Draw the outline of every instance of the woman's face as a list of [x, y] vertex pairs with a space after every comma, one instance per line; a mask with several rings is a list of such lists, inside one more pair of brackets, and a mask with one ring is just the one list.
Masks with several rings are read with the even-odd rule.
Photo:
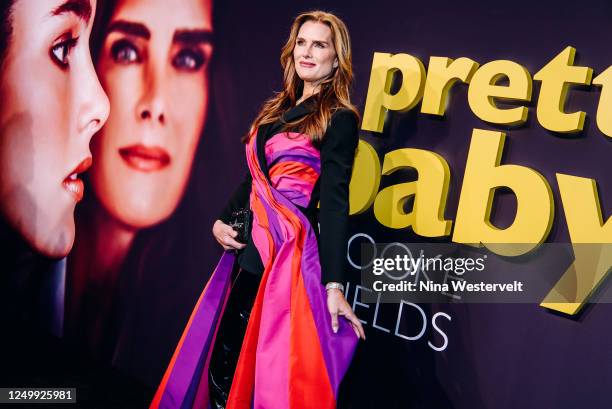
[[98, 74], [110, 100], [111, 112], [108, 122], [95, 138], [92, 147], [95, 160], [92, 169], [91, 178], [96, 195], [107, 211], [123, 224], [135, 228], [147, 227], [162, 221], [171, 215], [181, 198], [188, 180], [195, 152], [204, 123], [208, 100], [208, 64], [212, 50], [211, 1], [199, 0], [120, 0], [111, 19], [97, 65]]
[[297, 74], [304, 82], [315, 84], [329, 76], [333, 70], [338, 64], [336, 53], [332, 40], [332, 36], [331, 29], [325, 24], [314, 21], [306, 21], [299, 29], [293, 52], [294, 61]]
[[0, 210], [7, 223], [21, 235], [32, 248], [46, 256], [64, 257], [72, 247], [75, 231], [73, 214], [76, 203], [82, 198], [84, 189], [78, 174], [83, 172], [91, 165], [90, 139], [106, 120], [109, 109], [108, 100], [97, 79], [91, 59], [88, 42], [96, 4], [96, 0], [17, 0], [13, 6], [12, 24], [13, 32], [0, 73], [0, 99], [2, 106], [0, 110]]

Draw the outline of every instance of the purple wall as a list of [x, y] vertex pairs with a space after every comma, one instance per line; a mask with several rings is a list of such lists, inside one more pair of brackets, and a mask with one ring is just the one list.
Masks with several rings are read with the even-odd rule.
[[[576, 64], [594, 68], [594, 78], [612, 63], [607, 39], [612, 38], [612, 6], [604, 0], [585, 3], [523, 2], [470, 4], [466, 2], [404, 2], [383, 0], [368, 2], [341, 1], [325, 2], [217, 2], [216, 55], [220, 72], [215, 73], [217, 117], [223, 118], [217, 140], [223, 140], [227, 160], [237, 164], [230, 180], [212, 187], [225, 198], [246, 170], [240, 139], [263, 101], [282, 85], [278, 52], [286, 38], [292, 17], [302, 11], [319, 8], [337, 13], [347, 23], [352, 37], [356, 78], [353, 98], [363, 112], [373, 52], [406, 53], [419, 57], [426, 65], [430, 56], [469, 57], [481, 64], [498, 59], [508, 59], [525, 66], [532, 75], [570, 44], [578, 50]], [[612, 398], [606, 395], [606, 387], [612, 384], [612, 345], [607, 337], [612, 335], [606, 315], [612, 308], [609, 304], [590, 305], [575, 320], [549, 312], [536, 305], [423, 305], [429, 323], [424, 337], [411, 342], [394, 335], [397, 305], [381, 305], [376, 326], [390, 329], [390, 333], [373, 326], [374, 307], [356, 309], [366, 324], [368, 340], [361, 347], [345, 386], [342, 405], [353, 408], [583, 408], [603, 408], [612, 405]], [[445, 118], [441, 119], [419, 114], [420, 105], [408, 113], [394, 114], [382, 135], [361, 131], [361, 137], [375, 145], [381, 157], [388, 151], [406, 146], [436, 151], [449, 162], [452, 177], [445, 217], [454, 220], [472, 128], [507, 131], [503, 163], [522, 164], [543, 173], [552, 188], [555, 202], [555, 220], [548, 242], [567, 242], [569, 237], [554, 173], [561, 173], [597, 179], [604, 216], [612, 214], [612, 186], [610, 158], [612, 139], [602, 134], [594, 123], [600, 92], [593, 86], [570, 91], [566, 111], [586, 110], [588, 116], [584, 132], [570, 137], [545, 131], [534, 116], [540, 84], [535, 81], [528, 122], [519, 128], [504, 128], [480, 121], [467, 105], [467, 86], [455, 86]], [[353, 218], [353, 233], [365, 232], [379, 242], [419, 241], [411, 231], [385, 229], [374, 218], [371, 210]], [[453, 320], [437, 320], [449, 340], [447, 350], [435, 353], [426, 343], [443, 344], [439, 334], [431, 329], [432, 316], [438, 311], [446, 312]], [[502, 224], [512, 221], [515, 205], [511, 194], [501, 195], [494, 220]], [[419, 312], [403, 312], [401, 327], [404, 334], [417, 333], [421, 325]], [[380, 188], [404, 180], [401, 176], [383, 177]], [[600, 291], [611, 292], [609, 279]], [[357, 282], [360, 271], [353, 270]]]

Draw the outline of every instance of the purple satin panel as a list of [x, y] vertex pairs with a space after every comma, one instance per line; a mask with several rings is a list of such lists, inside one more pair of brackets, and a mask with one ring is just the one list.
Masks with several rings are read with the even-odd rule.
[[[316, 181], [310, 177], [304, 178], [305, 174], [314, 172], [318, 178], [321, 168], [319, 151], [314, 147], [307, 136], [298, 133], [284, 132], [273, 136], [265, 143], [265, 156], [270, 172], [271, 186], [286, 197], [292, 202], [303, 207], [307, 207]], [[291, 170], [287, 168], [275, 173], [273, 167], [282, 163], [288, 163], [292, 165]]]
[[320, 158], [301, 155], [296, 155], [286, 151], [282, 151], [278, 152], [274, 152], [271, 154], [266, 156], [267, 160], [268, 166], [271, 167], [277, 163], [285, 162], [290, 161], [294, 161], [303, 163], [313, 168], [316, 172], [320, 174], [321, 167]]
[[[302, 226], [306, 231], [306, 238], [304, 245], [301, 262], [301, 269], [323, 355], [332, 388], [336, 395], [341, 381], [352, 359], [358, 340], [350, 324], [345, 319], [339, 318], [340, 326], [338, 332], [334, 334], [331, 329], [331, 319], [327, 306], [327, 295], [324, 287], [321, 283], [321, 271], [317, 240], [309, 220], [297, 207], [292, 195], [284, 191], [292, 189], [290, 185], [270, 186], [273, 197], [280, 204], [289, 209], [299, 217]], [[267, 142], [274, 140], [278, 143], [266, 144], [266, 158], [279, 162], [286, 160], [298, 161], [306, 164], [314, 169], [313, 162], [317, 164], [316, 169], [320, 171], [320, 157], [309, 142], [302, 139], [281, 139], [283, 134], [278, 134]], [[283, 244], [283, 228], [279, 223], [278, 216], [268, 203], [264, 201], [264, 207], [268, 216], [270, 231], [277, 249], [281, 248]], [[281, 147], [282, 151], [275, 151], [271, 147]], [[257, 146], [253, 143], [253, 149], [257, 151]], [[294, 192], [295, 197], [302, 194]]]
[[[230, 252], [224, 252], [208, 283], [196, 312], [187, 331], [180, 351], [175, 361], [163, 395], [161, 399], [159, 408], [170, 409], [182, 408], [189, 393], [195, 392], [189, 390], [197, 368], [202, 359], [206, 359], [203, 371], [208, 369], [208, 360], [214, 339], [214, 333], [223, 310], [224, 304], [227, 297], [235, 255]], [[200, 392], [196, 395], [207, 398], [209, 394]], [[199, 386], [206, 388], [208, 384]]]
[[[289, 200], [283, 195], [272, 189], [275, 199], [293, 211], [299, 218], [302, 224], [307, 230], [307, 238], [304, 245], [301, 263], [304, 282], [313, 314], [324, 358], [333, 390], [337, 393], [339, 385], [352, 359], [358, 340], [352, 328], [344, 318], [339, 318], [340, 325], [338, 332], [334, 334], [331, 329], [331, 318], [327, 306], [327, 296], [325, 288], [321, 283], [321, 270], [319, 258], [318, 246], [314, 232], [306, 216]], [[268, 214], [274, 213], [272, 209], [266, 207]], [[279, 239], [277, 234], [273, 234], [275, 241]]]

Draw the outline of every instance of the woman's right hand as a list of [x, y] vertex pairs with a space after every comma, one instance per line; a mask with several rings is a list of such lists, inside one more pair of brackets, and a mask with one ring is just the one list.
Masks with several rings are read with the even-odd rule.
[[220, 245], [226, 250], [238, 250], [243, 248], [247, 245], [234, 240], [238, 233], [230, 226], [226, 224], [220, 220], [216, 220], [213, 226], [212, 232], [215, 238]]

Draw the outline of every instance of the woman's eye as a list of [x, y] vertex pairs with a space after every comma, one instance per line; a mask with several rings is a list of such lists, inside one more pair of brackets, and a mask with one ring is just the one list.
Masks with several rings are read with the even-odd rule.
[[297, 40], [296, 44], [301, 46], [302, 44], [303, 46], [304, 41], [302, 40]]
[[196, 71], [200, 69], [204, 64], [206, 59], [202, 50], [196, 49], [181, 49], [177, 54], [172, 60], [172, 64], [175, 68], [179, 70], [190, 71]]
[[111, 47], [111, 54], [114, 61], [120, 64], [126, 64], [137, 63], [141, 62], [141, 57], [136, 47], [133, 43], [126, 39], [122, 39], [115, 42]]
[[50, 50], [50, 54], [53, 61], [63, 69], [69, 68], [69, 63], [71, 51], [76, 45], [78, 41], [78, 37], [75, 38], [69, 37], [68, 38], [64, 38], [58, 43], [52, 46]]

